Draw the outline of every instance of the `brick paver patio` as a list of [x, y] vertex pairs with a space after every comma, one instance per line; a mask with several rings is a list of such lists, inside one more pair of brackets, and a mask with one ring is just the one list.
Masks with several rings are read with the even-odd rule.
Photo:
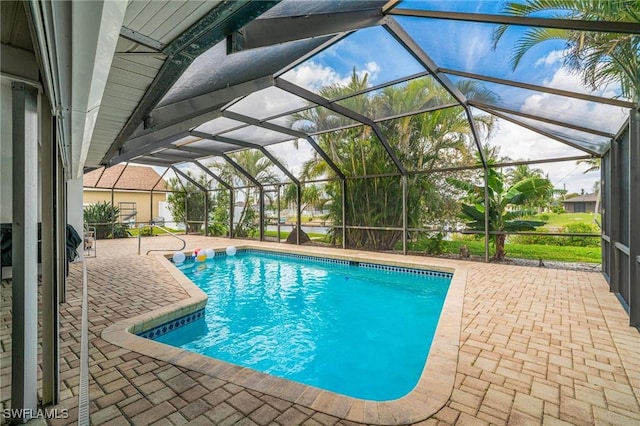
[[[551, 424], [600, 424], [625, 425], [640, 424], [640, 334], [637, 329], [628, 327], [628, 317], [600, 273], [463, 262], [469, 271], [464, 300], [460, 348], [454, 389], [447, 404], [433, 417], [419, 424]], [[100, 337], [102, 330], [114, 322], [170, 304], [188, 297], [153, 256], [137, 256], [137, 239], [98, 241], [97, 258], [88, 259], [90, 305], [89, 310], [91, 423], [97, 425], [148, 425], [216, 424], [225, 425], [314, 425], [355, 424], [285, 400], [238, 386], [214, 376], [192, 371], [110, 344]], [[62, 401], [58, 408], [69, 408], [70, 418], [57, 420], [51, 424], [68, 424], [77, 422], [81, 309], [81, 267], [72, 263], [67, 300], [61, 307], [61, 361]], [[2, 299], [0, 408], [6, 408], [10, 395], [10, 283], [2, 282]], [[187, 248], [228, 245], [229, 241], [189, 236]], [[164, 237], [143, 239], [143, 250], [156, 246], [170, 247], [176, 243]]]

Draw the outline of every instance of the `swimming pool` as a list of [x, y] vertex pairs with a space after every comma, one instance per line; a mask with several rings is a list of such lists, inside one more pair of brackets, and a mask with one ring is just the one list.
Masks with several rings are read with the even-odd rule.
[[178, 268], [206, 293], [209, 298], [203, 317], [154, 339], [171, 345], [277, 376], [357, 398], [380, 401], [396, 399], [410, 392], [420, 378], [451, 278], [451, 274], [311, 257], [286, 255], [253, 250], [239, 252], [236, 257], [216, 256], [215, 260], [197, 264], [187, 263]]

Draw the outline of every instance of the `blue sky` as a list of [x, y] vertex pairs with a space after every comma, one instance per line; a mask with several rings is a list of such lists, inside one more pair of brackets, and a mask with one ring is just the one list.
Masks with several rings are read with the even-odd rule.
[[[591, 93], [590, 89], [582, 85], [579, 78], [564, 67], [562, 57], [565, 46], [563, 41], [546, 42], [529, 50], [515, 71], [510, 64], [511, 48], [525, 30], [521, 27], [510, 27], [493, 50], [492, 34], [497, 25], [467, 22], [396, 16], [395, 18], [424, 51], [441, 67], [577, 92]], [[359, 31], [337, 43], [286, 74], [283, 77], [312, 90], [328, 84], [346, 82], [354, 67], [359, 74], [367, 72], [371, 86], [424, 71], [414, 58], [401, 47], [398, 42], [380, 26]], [[498, 90], [503, 105], [524, 112], [541, 112], [549, 118], [564, 120], [588, 127], [594, 121], [614, 134], [623, 123], [626, 113], [623, 109], [506, 86], [492, 85], [491, 89]], [[501, 153], [515, 160], [531, 160], [554, 157], [565, 157], [587, 154], [578, 150], [500, 119], [499, 129], [489, 143], [501, 146]], [[572, 167], [567, 163], [540, 165], [558, 187], [565, 187], [572, 192], [590, 191], [598, 173], [582, 174], [586, 166], [578, 166]], [[500, 13], [501, 1], [422, 1], [404, 2], [398, 7], [487, 13]], [[618, 93], [617, 88], [608, 88], [598, 95], [611, 97]], [[588, 135], [573, 134], [581, 138]]]
[[[434, 59], [439, 66], [495, 76], [503, 78], [520, 79], [531, 83], [540, 84], [544, 82], [545, 68], [553, 64], [536, 63], [541, 56], [545, 56], [551, 51], [564, 49], [564, 43], [560, 41], [547, 42], [542, 46], [534, 48], [523, 59], [522, 65], [514, 72], [506, 59], [510, 57], [510, 47], [526, 30], [516, 26], [509, 28], [497, 46], [497, 50], [492, 49], [492, 32], [499, 25], [411, 17], [395, 16], [397, 20], [417, 43]], [[328, 65], [340, 74], [347, 74], [355, 67], [361, 70], [363, 64], [374, 62], [380, 65], [380, 71], [371, 77], [372, 85], [422, 71], [424, 69], [381, 27], [374, 27], [358, 31], [317, 55], [313, 60]], [[482, 1], [421, 1], [404, 1], [397, 7], [421, 9], [448, 10], [463, 12], [498, 13], [503, 2], [494, 0]]]

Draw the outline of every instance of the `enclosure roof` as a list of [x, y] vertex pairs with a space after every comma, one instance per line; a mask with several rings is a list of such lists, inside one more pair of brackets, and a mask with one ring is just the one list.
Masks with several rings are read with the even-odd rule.
[[[353, 126], [369, 126], [384, 146], [395, 171], [405, 173], [407, 168], [394, 154], [394, 148], [378, 128], [382, 121], [458, 106], [468, 117], [486, 113], [539, 134], [540, 139], [560, 142], [588, 155], [603, 156], [636, 102], [621, 96], [620, 88], [613, 84], [595, 92], [585, 86], [562, 64], [563, 42], [532, 48], [514, 70], [508, 59], [526, 29], [546, 28], [584, 31], [586, 35], [620, 33], [622, 37], [638, 37], [640, 24], [596, 19], [584, 21], [562, 13], [514, 17], [502, 12], [502, 2], [382, 1], [311, 1], [285, 0], [252, 2], [129, 2], [93, 138], [86, 166], [112, 165], [127, 161], [160, 166], [168, 166], [245, 149], [260, 149], [286, 141], [303, 140], [313, 145], [316, 135]], [[385, 114], [357, 109], [358, 100], [394, 86], [401, 87], [426, 77], [445, 89], [449, 96], [418, 107], [396, 108]], [[331, 99], [323, 89], [345, 81], [351, 72], [369, 78], [369, 87], [338, 99]], [[339, 118], [321, 127], [295, 121], [302, 111], [327, 111]], [[464, 94], [459, 89], [464, 83], [481, 83], [496, 96], [488, 98], [477, 92]], [[510, 24], [494, 50], [492, 37], [502, 24]]]
[[89, 172], [85, 173], [83, 177], [83, 188], [113, 189], [130, 190], [141, 190], [148, 191], [153, 190], [162, 191], [166, 191], [170, 189], [164, 179], [151, 167], [128, 164], [119, 164], [108, 168], [102, 167]]

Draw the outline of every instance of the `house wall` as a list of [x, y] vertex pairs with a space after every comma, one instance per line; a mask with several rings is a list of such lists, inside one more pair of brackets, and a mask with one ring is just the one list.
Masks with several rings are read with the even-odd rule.
[[577, 203], [571, 202], [573, 203], [564, 203], [564, 208], [567, 213], [575, 213], [576, 211], [576, 205], [580, 204], [584, 204], [584, 210], [582, 210], [578, 212], [590, 213], [594, 213], [596, 204], [595, 202], [591, 202]]
[[[119, 202], [135, 202], [137, 215], [135, 221], [149, 223], [153, 217], [159, 216], [159, 202], [166, 202], [166, 193], [156, 192], [153, 193], [153, 211], [150, 213], [150, 192], [146, 191], [114, 191], [114, 205], [117, 206]], [[85, 188], [83, 195], [83, 205], [92, 204], [98, 202], [111, 202], [111, 191]]]

